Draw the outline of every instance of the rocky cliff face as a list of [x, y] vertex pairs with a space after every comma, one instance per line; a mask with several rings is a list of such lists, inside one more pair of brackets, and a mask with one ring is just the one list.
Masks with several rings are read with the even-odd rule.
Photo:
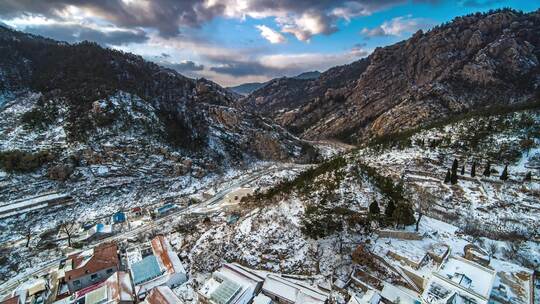
[[531, 102], [538, 100], [540, 85], [540, 11], [525, 14], [509, 10], [502, 10], [484, 14], [477, 14], [456, 18], [452, 22], [435, 28], [426, 33], [419, 31], [409, 39], [391, 46], [376, 49], [369, 57], [347, 66], [338, 67], [325, 72], [318, 80], [277, 82], [253, 93], [242, 102], [246, 107], [269, 116], [303, 137], [312, 139], [325, 138], [339, 138], [351, 142], [359, 142], [368, 138], [402, 131], [468, 111], [487, 107]]

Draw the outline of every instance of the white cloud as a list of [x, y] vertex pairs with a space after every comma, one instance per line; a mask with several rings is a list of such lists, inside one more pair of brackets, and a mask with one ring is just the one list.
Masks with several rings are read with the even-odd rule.
[[414, 32], [420, 29], [425, 29], [430, 28], [434, 23], [428, 19], [422, 18], [414, 18], [410, 15], [397, 17], [385, 22], [379, 26], [374, 28], [364, 28], [361, 32], [361, 34], [367, 37], [386, 36], [402, 36], [403, 34], [410, 33]]
[[329, 34], [334, 33], [337, 29], [331, 17], [312, 12], [302, 14], [300, 17], [295, 16], [293, 17], [277, 18], [277, 22], [282, 26], [282, 31], [284, 32], [293, 34], [299, 41], [309, 41], [312, 36], [319, 34]]
[[257, 25], [256, 28], [261, 32], [261, 36], [270, 42], [270, 43], [275, 44], [283, 43], [287, 40], [286, 39], [282, 34], [264, 25]]

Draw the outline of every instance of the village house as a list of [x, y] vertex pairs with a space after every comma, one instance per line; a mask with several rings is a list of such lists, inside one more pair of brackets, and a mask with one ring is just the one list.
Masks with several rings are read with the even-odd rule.
[[85, 241], [89, 243], [93, 242], [97, 240], [101, 240], [113, 235], [113, 229], [112, 225], [105, 224], [103, 223], [99, 223], [88, 229], [86, 233], [86, 237]]
[[267, 276], [262, 289], [263, 293], [277, 303], [296, 304], [309, 303], [313, 304], [322, 303], [320, 304], [327, 303], [328, 298], [328, 294], [316, 288], [304, 285], [298, 282], [275, 275], [271, 274]]
[[496, 271], [476, 263], [460, 257], [451, 257], [440, 266], [439, 270], [433, 273], [426, 286], [422, 295], [422, 300], [428, 303], [465, 303], [486, 304], [488, 303], [496, 275]]
[[213, 273], [211, 278], [204, 284], [202, 288], [198, 291], [200, 303], [207, 304], [247, 304], [251, 302], [255, 295], [257, 295], [263, 286], [264, 278], [250, 270], [236, 263], [224, 264], [221, 269]]
[[99, 245], [92, 250], [85, 251], [69, 256], [66, 261], [65, 280], [71, 293], [101, 282], [108, 278], [120, 269], [120, 261], [118, 255], [118, 246], [114, 243], [105, 243]]
[[144, 301], [143, 304], [180, 304], [185, 303], [179, 299], [169, 287], [165, 286], [158, 286], [151, 290], [149, 294]]
[[90, 291], [84, 295], [84, 304], [100, 304], [104, 303], [113, 304], [131, 304], [135, 303], [135, 297], [130, 276], [129, 273], [118, 271], [111, 276], [96, 289]]
[[161, 235], [154, 238], [150, 244], [150, 248], [135, 248], [128, 251], [128, 259], [129, 267], [135, 288], [135, 292], [139, 298], [144, 298], [150, 290], [158, 286], [167, 286], [173, 288], [182, 284], [187, 281], [187, 277], [185, 269], [176, 253], [172, 249], [166, 238]]

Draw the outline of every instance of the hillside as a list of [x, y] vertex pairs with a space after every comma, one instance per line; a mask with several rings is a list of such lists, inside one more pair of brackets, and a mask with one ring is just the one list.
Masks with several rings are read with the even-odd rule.
[[[540, 205], [537, 198], [540, 192], [540, 111], [520, 111], [462, 118], [450, 124], [421, 130], [398, 139], [372, 145], [333, 159], [309, 170], [284, 177], [281, 182], [267, 189], [262, 189], [243, 201], [242, 219], [232, 226], [213, 217], [218, 224], [189, 236], [185, 250], [197, 271], [206, 271], [218, 263], [221, 256], [260, 269], [319, 278], [336, 277], [346, 281], [354, 267], [355, 254], [351, 254], [359, 244], [370, 252], [384, 257], [389, 249], [412, 255], [442, 243], [448, 245], [454, 255], [462, 254], [465, 244], [472, 243], [491, 253], [496, 258], [534, 269], [539, 268], [538, 243], [540, 232], [536, 217]], [[375, 277], [377, 282], [392, 282], [407, 286], [399, 274], [393, 274], [379, 265], [365, 262], [359, 266]], [[409, 241], [383, 237], [382, 231], [395, 229], [415, 233], [417, 222], [422, 241]], [[454, 158], [458, 161], [457, 180], [455, 184], [444, 181], [446, 171], [451, 169]], [[505, 164], [508, 164], [508, 179], [500, 180]], [[476, 175], [471, 177], [472, 163], [476, 163]], [[210, 251], [216, 255], [206, 259], [200, 258]], [[489, 176], [482, 173], [490, 162]], [[524, 144], [526, 139], [532, 139], [531, 144]]]
[[[238, 169], [255, 167], [263, 161], [310, 162], [316, 158], [317, 153], [311, 145], [296, 138], [270, 120], [235, 108], [234, 95], [212, 82], [204, 79], [193, 80], [144, 60], [139, 56], [103, 48], [93, 43], [85, 42], [73, 45], [23, 33], [0, 27], [0, 54], [0, 82], [0, 200], [4, 205], [16, 200], [48, 192], [67, 193], [72, 197], [79, 212], [91, 205], [96, 217], [128, 204], [152, 204], [176, 199], [191, 193], [227, 174], [238, 175]], [[47, 215], [40, 215], [51, 226], [59, 219], [52, 208]], [[14, 222], [10, 220], [1, 220], [6, 232], [12, 231]], [[3, 234], [0, 238], [11, 237]]]
[[540, 29], [540, 12], [522, 13], [511, 10], [499, 10], [483, 14], [479, 13], [456, 18], [452, 22], [438, 26], [425, 33], [419, 31], [409, 39], [387, 47], [377, 48], [369, 57], [348, 65], [334, 68], [322, 74], [318, 79], [303, 81], [288, 79], [279, 79], [254, 92], [244, 100], [246, 108], [271, 117], [295, 133], [309, 139], [336, 138], [352, 143], [358, 143], [366, 139], [408, 129], [458, 115], [467, 111], [499, 105], [505, 106], [520, 103], [526, 103], [537, 100], [539, 95], [540, 53], [540, 40], [537, 34]]

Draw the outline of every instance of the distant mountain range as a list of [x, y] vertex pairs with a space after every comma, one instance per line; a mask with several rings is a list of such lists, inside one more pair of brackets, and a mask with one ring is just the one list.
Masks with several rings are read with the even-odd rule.
[[[236, 86], [230, 87], [226, 87], [231, 91], [241, 95], [246, 96], [270, 83], [272, 80], [265, 82], [258, 82], [246, 83]], [[305, 72], [294, 77], [290, 77], [293, 79], [316, 79], [322, 74], [318, 71], [311, 71], [309, 72]]]
[[484, 108], [503, 107], [540, 101], [540, 11], [523, 13], [509, 9], [502, 9], [483, 14], [478, 13], [456, 18], [451, 22], [438, 26], [427, 32], [418, 31], [411, 38], [390, 46], [378, 48], [369, 56], [351, 64], [333, 68], [323, 73], [316, 79], [281, 78], [273, 80], [241, 100], [242, 108], [269, 117], [305, 139], [339, 139], [351, 143], [360, 143], [371, 138], [403, 131], [450, 118], [457, 115]]

